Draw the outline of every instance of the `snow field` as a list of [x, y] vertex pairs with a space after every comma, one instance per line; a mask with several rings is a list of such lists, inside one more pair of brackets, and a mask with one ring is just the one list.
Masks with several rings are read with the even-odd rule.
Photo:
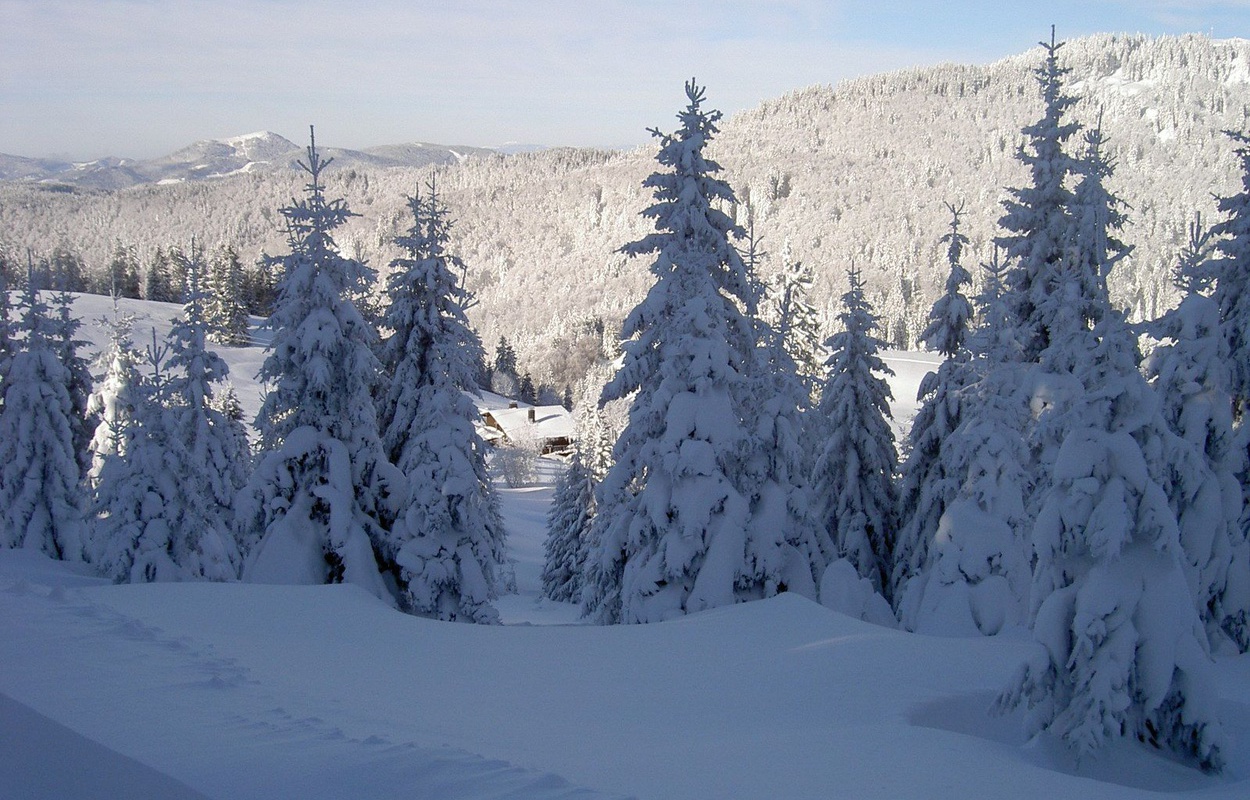
[[[498, 602], [504, 627], [447, 624], [400, 614], [358, 588], [195, 583], [111, 586], [75, 568], [28, 552], [0, 551], [0, 798], [133, 797], [289, 798], [398, 797], [467, 798], [884, 798], [1140, 798], [1182, 793], [1236, 799], [1250, 794], [1250, 656], [1220, 659], [1215, 666], [1229, 763], [1223, 776], [1209, 777], [1132, 742], [1118, 742], [1079, 766], [1052, 740], [1023, 741], [1021, 713], [993, 718], [987, 709], [1035, 645], [1019, 632], [992, 638], [934, 638], [868, 625], [789, 594], [644, 627], [578, 625], [577, 608], [539, 599], [545, 517], [555, 465], [544, 461], [540, 486], [500, 491], [519, 592]], [[911, 418], [918, 382], [937, 360], [924, 354], [891, 354], [896, 424]], [[248, 416], [260, 406], [253, 380], [261, 349], [222, 349]], [[69, 758], [116, 783], [74, 786], [54, 781]], [[133, 302], [160, 332], [176, 307]], [[89, 321], [112, 309], [108, 299], [82, 297], [76, 309]], [[41, 744], [31, 753], [10, 744], [35, 736]], [[87, 338], [104, 335], [87, 323]]]
[[479, 626], [448, 624], [399, 614], [354, 586], [299, 587], [208, 584], [92, 585], [44, 559], [10, 551], [0, 554], [0, 692], [54, 721], [214, 798], [446, 797], [588, 797], [632, 795], [642, 798], [966, 797], [971, 796], [1140, 798], [1151, 792], [1204, 792], [1204, 797], [1242, 797], [1247, 787], [1250, 659], [1221, 661], [1220, 681], [1231, 748], [1228, 775], [1213, 779], [1132, 744], [1118, 743], [1075, 776], [1063, 750], [1021, 742], [1019, 717], [991, 718], [986, 709], [1031, 645], [1019, 638], [927, 638], [868, 625], [789, 594], [648, 626]]

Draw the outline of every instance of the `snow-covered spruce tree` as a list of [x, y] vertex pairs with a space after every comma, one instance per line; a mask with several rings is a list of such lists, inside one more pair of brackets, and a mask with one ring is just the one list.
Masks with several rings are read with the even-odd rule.
[[234, 248], [224, 244], [216, 250], [211, 260], [208, 274], [203, 281], [206, 295], [204, 312], [209, 328], [210, 338], [215, 342], [229, 346], [243, 346], [249, 342], [249, 322], [245, 295], [245, 282], [243, 265]]
[[5, 391], [8, 371], [16, 348], [14, 337], [14, 327], [11, 315], [11, 304], [9, 292], [10, 284], [9, 278], [10, 270], [4, 251], [0, 250], [0, 410], [3, 410], [3, 395]]
[[88, 400], [88, 412], [98, 420], [90, 446], [92, 462], [88, 477], [90, 484], [96, 487], [105, 461], [109, 456], [124, 454], [125, 432], [131, 423], [135, 412], [137, 387], [140, 381], [138, 370], [138, 357], [131, 339], [131, 333], [135, 319], [133, 314], [122, 314], [118, 309], [115, 294], [113, 315], [98, 322], [108, 329], [109, 345], [100, 353], [96, 363], [103, 376]]
[[451, 222], [431, 179], [424, 200], [418, 195], [408, 199], [414, 220], [408, 232], [394, 241], [406, 254], [392, 262], [387, 291], [390, 301], [383, 323], [393, 332], [385, 347], [385, 366], [390, 382], [385, 399], [384, 448], [405, 478], [398, 515], [392, 531], [404, 607], [414, 613], [441, 619], [483, 623], [499, 621], [491, 602], [497, 597], [498, 570], [505, 557], [505, 534], [499, 515], [498, 500], [486, 471], [484, 445], [473, 426], [478, 410], [464, 392], [475, 390], [483, 349], [464, 312], [472, 298], [456, 279], [464, 271], [461, 259], [447, 252]]
[[573, 405], [576, 428], [575, 452], [568, 469], [558, 480], [548, 516], [548, 536], [545, 543], [545, 559], [543, 577], [544, 595], [555, 600], [580, 603], [585, 580], [586, 561], [591, 548], [591, 530], [596, 511], [595, 494], [597, 484], [603, 480], [612, 465], [612, 448], [617, 436], [608, 410], [598, 407], [599, 394], [611, 373], [610, 365], [602, 363], [593, 366], [579, 384], [577, 400]]
[[174, 321], [167, 346], [154, 343], [147, 349], [146, 366], [151, 375], [134, 388], [135, 406], [117, 453], [104, 457], [98, 484], [92, 558], [100, 571], [117, 582], [142, 582], [204, 580], [228, 581], [237, 578], [242, 561], [232, 528], [232, 502], [247, 477], [246, 435], [239, 419], [228, 416], [216, 407], [217, 387], [229, 371], [220, 357], [206, 349], [207, 324], [203, 314], [204, 294], [199, 285], [200, 261], [188, 264], [188, 300], [182, 315]]
[[1206, 770], [1220, 770], [1222, 741], [1205, 634], [1186, 581], [1177, 525], [1161, 482], [1161, 443], [1169, 435], [1154, 394], [1138, 370], [1136, 340], [1119, 314], [1110, 311], [1095, 329], [1070, 346], [1086, 349], [1076, 375], [1085, 388], [1079, 426], [1072, 428], [1062, 444], [1032, 537], [1036, 561], [1031, 598], [1034, 636], [1039, 646], [998, 701], [1002, 707], [1029, 706], [1029, 733], [1048, 731], [1065, 742], [1078, 758], [1092, 755], [1110, 739], [1130, 736], [1190, 759]]
[[1031, 570], [1031, 546], [1027, 538], [1026, 499], [1031, 492], [1031, 454], [1021, 434], [1029, 425], [1028, 366], [1020, 363], [1014, 312], [1007, 304], [1002, 282], [1005, 270], [996, 251], [985, 265], [982, 291], [977, 299], [980, 323], [967, 339], [969, 382], [957, 397], [961, 424], [942, 442], [943, 473], [954, 482], [955, 491], [939, 519], [922, 570], [909, 581], [896, 601], [901, 624], [910, 630], [947, 634], [995, 634], [1008, 625], [1025, 623]]
[[1050, 271], [1050, 289], [1045, 300], [1039, 303], [1051, 334], [1047, 345], [1037, 356], [1037, 364], [1029, 381], [1032, 419], [1026, 431], [1031, 450], [1034, 492], [1027, 506], [1029, 520], [1035, 519], [1050, 479], [1050, 470], [1069, 431], [1085, 426], [1083, 393], [1088, 389], [1076, 377], [1088, 356], [1089, 333], [1112, 309], [1106, 280], [1109, 272], [1131, 250], [1117, 238], [1126, 220], [1120, 200], [1106, 186], [1115, 169], [1103, 148], [1105, 140], [1098, 128], [1085, 134], [1086, 147], [1081, 157], [1072, 161], [1073, 169], [1079, 180], [1067, 209], [1069, 231], [1063, 252]]
[[[1243, 516], [1240, 523], [1241, 530], [1230, 576], [1238, 599], [1230, 601], [1235, 607], [1250, 603], [1250, 587], [1242, 584], [1250, 557], [1250, 479], [1250, 460], [1247, 456], [1250, 428], [1247, 422], [1247, 410], [1250, 406], [1250, 134], [1230, 131], [1226, 133], [1237, 145], [1235, 152], [1241, 164], [1242, 191], [1219, 199], [1217, 206], [1225, 218], [1212, 227], [1220, 257], [1210, 267], [1216, 281], [1214, 298], [1218, 304], [1223, 335], [1227, 343], [1229, 374], [1228, 390], [1232, 397], [1234, 420], [1239, 437], [1239, 476], [1243, 489]], [[1235, 617], [1223, 623], [1245, 649], [1249, 623], [1244, 616], [1233, 612]]]
[[1054, 323], [1050, 316], [1057, 308], [1051, 298], [1058, 280], [1056, 273], [1065, 254], [1070, 230], [1068, 210], [1073, 194], [1066, 184], [1076, 168], [1073, 160], [1064, 150], [1064, 145], [1079, 129], [1079, 124], [1063, 120], [1076, 99], [1064, 93], [1063, 81], [1069, 70], [1060, 66], [1058, 56], [1062, 43], [1055, 43], [1052, 29], [1051, 43], [1042, 43], [1046, 51], [1045, 61], [1035, 72], [1044, 105], [1043, 118], [1021, 130], [1027, 140], [1016, 157], [1030, 170], [1030, 185], [1010, 190], [999, 225], [1006, 233], [996, 241], [1005, 249], [1010, 269], [1007, 285], [1017, 320], [1023, 361], [1035, 361], [1051, 342]]
[[770, 576], [762, 588], [764, 596], [790, 590], [816, 601], [820, 580], [835, 551], [826, 532], [811, 522], [809, 477], [813, 460], [804, 438], [804, 416], [813, 405], [814, 379], [805, 380], [790, 352], [804, 349], [812, 359], [819, 344], [801, 339], [816, 336], [815, 327], [802, 328], [814, 322], [814, 315], [804, 318], [803, 285], [788, 285], [787, 297], [769, 297], [768, 287], [758, 278], [758, 265], [765, 256], [751, 220], [743, 255], [752, 294], [747, 311], [774, 304], [772, 322], [761, 315], [753, 316], [755, 349], [745, 369], [746, 407], [754, 412], [743, 418], [748, 433], [738, 486], [748, 500], [751, 511], [746, 537], [746, 561], [756, 574]]
[[496, 345], [493, 365], [490, 377], [490, 390], [495, 393], [507, 397], [516, 397], [519, 391], [520, 383], [520, 377], [518, 371], [517, 357], [514, 349], [507, 339], [501, 335]]
[[82, 561], [84, 530], [83, 499], [78, 455], [74, 448], [74, 418], [76, 411], [70, 391], [71, 374], [59, 358], [60, 326], [50, 318], [47, 307], [39, 297], [32, 267], [28, 270], [27, 286], [22, 303], [24, 336], [8, 367], [3, 386], [4, 404], [0, 416], [0, 545], [5, 548], [39, 550], [53, 558], [71, 561]]
[[587, 553], [586, 540], [594, 514], [594, 494], [595, 480], [583, 457], [580, 443], [576, 448], [566, 471], [558, 478], [547, 517], [547, 534], [544, 545], [544, 566], [542, 574], [543, 596], [555, 601], [576, 602], [580, 600], [583, 584], [584, 560]]
[[961, 392], [973, 377], [965, 344], [973, 309], [963, 290], [971, 281], [971, 275], [962, 265], [962, 253], [969, 240], [960, 230], [961, 208], [948, 204], [951, 215], [950, 231], [940, 239], [948, 245], [947, 256], [950, 267], [943, 295], [935, 302], [920, 340], [928, 347], [944, 356], [945, 360], [936, 371], [927, 374], [920, 385], [917, 399], [921, 407], [910, 429], [907, 458], [901, 469], [899, 534], [893, 550], [890, 568], [890, 593], [897, 611], [905, 584], [923, 568], [942, 516], [958, 488], [960, 478], [947, 472], [948, 465], [943, 453], [944, 444], [961, 422]]
[[182, 316], [175, 320], [170, 333], [170, 417], [174, 445], [167, 460], [174, 459], [176, 473], [187, 477], [178, 483], [180, 507], [176, 535], [186, 542], [185, 551], [196, 554], [193, 562], [185, 565], [190, 575], [217, 581], [238, 577], [241, 560], [231, 526], [233, 500], [246, 481], [250, 466], [247, 450], [239, 446], [247, 437], [239, 420], [221, 412], [214, 401], [230, 371], [221, 357], [206, 348], [209, 325], [204, 314], [206, 295], [200, 284], [203, 262], [198, 258], [187, 263], [187, 299]]
[[1180, 305], [1151, 324], [1150, 334], [1163, 342], [1149, 357], [1144, 366], [1160, 399], [1162, 413], [1171, 431], [1179, 437], [1167, 462], [1168, 478], [1164, 484], [1177, 519], [1187, 578], [1213, 646], [1222, 639], [1221, 628], [1244, 652], [1250, 644], [1250, 552], [1239, 524], [1244, 498], [1235, 474], [1240, 457], [1233, 427], [1231, 398], [1228, 391], [1228, 344], [1221, 329], [1218, 304], [1207, 295], [1212, 277], [1209, 260], [1215, 243], [1210, 231], [1203, 229], [1199, 216], [1190, 227], [1190, 238], [1175, 272], [1175, 284], [1184, 294]]
[[154, 332], [152, 342], [145, 349], [142, 361], [142, 375], [132, 394], [134, 398], [133, 416], [120, 432], [122, 440], [116, 452], [102, 459], [97, 486], [88, 558], [102, 575], [118, 583], [169, 582], [193, 579], [188, 566], [196, 560], [196, 551], [187, 549], [179, 528], [179, 481], [186, 479], [176, 471], [177, 458], [173, 454], [179, 444], [175, 439], [168, 362], [169, 345], [158, 343]]
[[876, 592], [888, 592], [888, 574], [895, 534], [897, 502], [894, 479], [897, 463], [889, 406], [892, 395], [884, 377], [894, 374], [878, 354], [885, 346], [876, 334], [878, 319], [864, 295], [863, 282], [857, 269], [848, 271], [849, 291], [842, 296], [841, 330], [824, 343], [831, 354], [827, 362], [827, 373], [815, 417], [826, 436], [811, 443], [818, 448], [812, 482], [814, 517], [832, 539], [837, 558], [847, 559], [861, 578], [869, 580]]
[[392, 603], [395, 598], [382, 573], [392, 573], [396, 548], [386, 532], [395, 506], [392, 491], [402, 480], [383, 453], [372, 391], [381, 368], [371, 348], [376, 336], [347, 296], [366, 278], [366, 265], [339, 255], [331, 233], [351, 215], [344, 200], [327, 200], [321, 176], [327, 164], [311, 142], [303, 168], [310, 176], [305, 198], [280, 210], [286, 220], [290, 253], [280, 258], [282, 273], [275, 308], [268, 322], [273, 336], [259, 377], [271, 385], [257, 419], [261, 445], [255, 471], [236, 501], [236, 526], [247, 560], [243, 579], [260, 582], [309, 583], [353, 583]]
[[105, 293], [123, 297], [138, 299], [140, 295], [139, 259], [134, 246], [124, 246], [119, 240], [115, 247], [101, 288]]
[[1230, 371], [1229, 389], [1233, 397], [1235, 417], [1241, 426], [1245, 427], [1246, 408], [1250, 405], [1250, 135], [1231, 131], [1227, 134], [1237, 145], [1235, 150], [1242, 167], [1242, 192], [1218, 199], [1217, 207], [1225, 218], [1212, 227], [1220, 257], [1213, 265], [1216, 281], [1215, 298], [1218, 303], [1225, 337], [1228, 343]]
[[73, 411], [70, 418], [74, 450], [79, 464], [79, 475], [85, 475], [90, 469], [92, 460], [90, 446], [98, 420], [89, 414], [88, 406], [93, 387], [93, 381], [88, 362], [79, 352], [86, 341], [76, 338], [82, 322], [72, 314], [73, 295], [63, 289], [52, 295], [57, 311], [53, 324], [56, 352], [69, 377], [67, 388], [69, 392]]
[[159, 246], [154, 251], [152, 258], [147, 267], [144, 280], [144, 299], [157, 302], [181, 302], [181, 289], [176, 285], [172, 263], [173, 251], [167, 252]]
[[657, 201], [643, 213], [655, 221], [656, 232], [621, 248], [627, 255], [654, 255], [651, 270], [656, 279], [643, 301], [628, 315], [622, 331], [624, 358], [614, 378], [603, 388], [602, 403], [634, 394], [627, 424], [614, 449], [615, 463], [599, 486], [583, 602], [584, 613], [602, 623], [655, 621], [765, 595], [779, 581], [772, 560], [749, 563], [748, 557], [760, 544], [746, 541], [751, 519], [750, 498], [741, 491], [742, 456], [751, 446], [744, 424], [753, 388], [747, 376], [755, 346], [753, 325], [741, 309], [753, 306], [754, 292], [743, 261], [728, 239], [742, 232], [713, 204], [734, 202], [733, 190], [716, 176], [720, 166], [704, 158], [703, 148], [716, 133], [720, 112], [703, 110], [704, 91], [692, 81], [686, 84], [688, 106], [679, 114], [680, 128], [675, 134], [663, 135], [657, 159], [662, 168], [645, 181]]
[[770, 301], [767, 306], [767, 322], [774, 328], [797, 372], [798, 376], [807, 388], [812, 402], [818, 400], [817, 385], [824, 371], [825, 358], [818, 314], [807, 298], [813, 280], [811, 268], [800, 262], [791, 262], [787, 260], [770, 292]]
[[[1078, 307], [1080, 319], [1087, 328], [1096, 325], [1111, 307], [1108, 286], [1108, 276], [1113, 268], [1131, 253], [1132, 248], [1118, 238], [1127, 222], [1124, 202], [1108, 188], [1107, 183], [1114, 175], [1116, 165], [1107, 150], [1108, 140], [1102, 132], [1101, 122], [1083, 134], [1084, 150], [1074, 164], [1078, 180], [1073, 193], [1070, 214], [1073, 228], [1070, 240], [1070, 264], [1064, 264], [1066, 282], [1076, 282], [1080, 303]], [[1057, 317], [1060, 312], [1056, 311], [1049, 316]]]

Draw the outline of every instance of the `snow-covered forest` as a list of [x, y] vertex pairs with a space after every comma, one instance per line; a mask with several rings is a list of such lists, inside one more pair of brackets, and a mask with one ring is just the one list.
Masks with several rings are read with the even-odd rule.
[[[0, 686], [14, 738], [50, 744], [0, 748], [0, 770], [33, 797], [87, 796], [45, 766], [55, 750], [80, 754], [101, 771], [167, 796], [395, 796], [439, 786], [438, 796], [810, 797], [841, 793], [982, 795], [1023, 770], [1022, 796], [1138, 796], [1145, 790], [1240, 797], [1250, 779], [1250, 425], [1250, 291], [1250, 104], [1228, 107], [1250, 76], [1246, 43], [1101, 37], [1041, 49], [981, 71], [950, 67], [801, 92], [727, 122], [714, 107], [714, 90], [688, 81], [680, 111], [645, 154], [559, 152], [465, 161], [399, 188], [403, 214], [362, 217], [404, 171], [339, 175], [311, 136], [295, 186], [252, 176], [101, 194], [9, 186], [0, 221], [19, 243], [44, 230], [44, 249], [9, 247], [0, 272], [0, 583], [6, 587]], [[249, 239], [250, 217], [218, 240], [201, 230], [141, 257], [145, 243], [115, 235], [106, 268], [93, 268], [43, 227], [98, 202], [116, 214], [142, 196], [153, 217], [233, 196], [246, 184], [289, 193], [262, 214], [283, 238]], [[836, 157], [910, 190], [882, 211], [883, 188], [794, 155], [837, 129]], [[555, 447], [538, 439], [535, 405], [572, 405], [577, 434]], [[901, 97], [927, 132], [873, 141], [858, 124], [893, 117]], [[487, 427], [508, 400], [530, 408], [528, 433]], [[546, 221], [515, 238], [504, 209]], [[188, 718], [155, 738], [150, 717], [180, 711]], [[961, 125], [1003, 129], [985, 150]], [[241, 757], [257, 774], [218, 774]], [[795, 169], [745, 151], [792, 155]], [[152, 710], [130, 699], [151, 683]], [[565, 202], [588, 213], [570, 223]]]

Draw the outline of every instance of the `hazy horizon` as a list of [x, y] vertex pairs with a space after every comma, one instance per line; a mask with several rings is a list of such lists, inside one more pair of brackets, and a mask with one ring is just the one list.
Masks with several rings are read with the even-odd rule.
[[1061, 40], [1112, 31], [1161, 35], [1191, 32], [1225, 39], [1250, 33], [1250, 0], [1169, 0], [1033, 3], [950, 1], [936, 10], [931, 3], [879, 0], [751, 2], [747, 0], [610, 0], [593, 4], [548, 0], [523, 4], [473, 0], [449, 6], [427, 0], [381, 0], [362, 4], [284, 0], [175, 0], [0, 0], [0, 153], [85, 160], [109, 156], [143, 159], [164, 155], [193, 142], [269, 129], [300, 144], [311, 122], [327, 145], [353, 149], [419, 141], [450, 145], [495, 146], [510, 142], [554, 146], [629, 147], [645, 143], [649, 126], [669, 127], [683, 101], [682, 82], [692, 76], [708, 86], [708, 103], [729, 115], [799, 88], [886, 71], [950, 61], [981, 64], [1026, 51], [1056, 26]]

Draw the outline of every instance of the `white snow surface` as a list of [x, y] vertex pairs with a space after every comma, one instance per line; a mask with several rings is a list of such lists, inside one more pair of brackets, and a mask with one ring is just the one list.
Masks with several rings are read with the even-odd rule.
[[[1229, 763], [1223, 776], [1206, 776], [1136, 743], [1119, 742], [1077, 766], [1061, 746], [1046, 738], [1024, 741], [1021, 712], [996, 718], [987, 710], [1035, 645], [1019, 631], [996, 637], [930, 637], [874, 626], [790, 594], [649, 625], [601, 627], [577, 624], [576, 608], [539, 599], [544, 519], [557, 464], [543, 459], [543, 487], [500, 491], [519, 592], [499, 600], [502, 627], [444, 623], [400, 614], [358, 587], [183, 583], [114, 586], [34, 552], [0, 550], [0, 798], [39, 800], [108, 797], [314, 800], [318, 798], [707, 798], [1138, 798], [1198, 793], [1205, 799], [1250, 797], [1250, 656], [1220, 658], [1215, 667]], [[260, 396], [243, 365], [260, 363], [260, 348], [222, 349], [250, 415]], [[890, 354], [889, 363], [905, 379], [935, 358], [926, 355]], [[102, 315], [109, 301], [83, 297], [79, 306], [88, 320]], [[893, 391], [905, 407], [915, 391], [897, 381]]]

